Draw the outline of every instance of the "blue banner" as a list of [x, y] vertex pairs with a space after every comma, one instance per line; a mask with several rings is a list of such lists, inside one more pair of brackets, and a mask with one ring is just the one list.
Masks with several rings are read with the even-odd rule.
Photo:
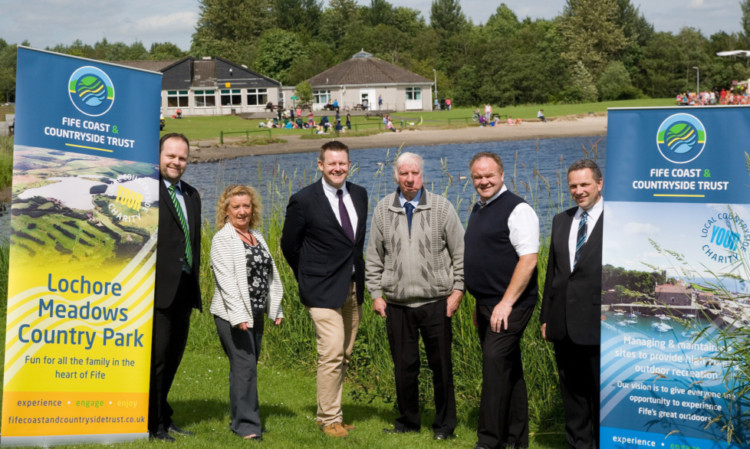
[[2, 446], [44, 446], [60, 444], [109, 443], [146, 438], [158, 207], [159, 111], [161, 74], [22, 47], [18, 49], [15, 139], [11, 215], [10, 255], [2, 414]]
[[748, 378], [731, 362], [738, 332], [750, 323], [748, 247], [750, 243], [750, 177], [748, 173], [746, 142], [750, 141], [750, 109], [743, 107], [698, 108], [614, 109], [609, 111], [603, 255], [603, 286], [601, 368], [601, 448], [642, 448], [699, 449], [741, 447], [749, 443], [747, 396], [739, 391]]
[[18, 62], [16, 119], [15, 144], [142, 162], [158, 161], [158, 149], [159, 129], [161, 74], [155, 73], [20, 47], [18, 51]]

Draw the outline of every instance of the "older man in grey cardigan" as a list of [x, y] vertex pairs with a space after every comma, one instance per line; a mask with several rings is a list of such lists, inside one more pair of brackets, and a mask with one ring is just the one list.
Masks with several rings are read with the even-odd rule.
[[448, 200], [423, 188], [423, 160], [418, 154], [402, 153], [394, 164], [394, 179], [398, 185], [397, 190], [380, 201], [374, 210], [366, 258], [366, 283], [373, 299], [373, 310], [386, 319], [388, 337], [394, 365], [399, 415], [393, 429], [384, 429], [389, 433], [419, 432], [420, 426], [418, 377], [420, 365], [419, 335], [423, 340], [429, 365], [432, 371], [436, 416], [432, 426], [434, 438], [440, 440], [450, 438], [456, 425], [456, 414], [451, 353], [452, 332], [451, 317], [461, 303], [464, 287], [463, 262], [464, 244], [463, 239], [464, 231], [454, 207]]

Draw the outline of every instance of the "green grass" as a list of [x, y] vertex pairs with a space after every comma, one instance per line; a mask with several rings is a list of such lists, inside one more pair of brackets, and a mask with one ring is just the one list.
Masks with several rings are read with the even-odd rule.
[[13, 151], [14, 143], [13, 137], [5, 136], [0, 136], [0, 189], [4, 188], [11, 185], [12, 181]]
[[[551, 104], [496, 107], [492, 111], [504, 117], [509, 116], [526, 120], [536, 120], [537, 111], [542, 107], [548, 119], [574, 115], [601, 114], [611, 107], [641, 107], [674, 106], [674, 98], [664, 98], [662, 99], [644, 99], [574, 104]], [[268, 119], [244, 119], [238, 116], [193, 116], [180, 119], [166, 118], [166, 126], [162, 133], [173, 132], [183, 133], [191, 140], [204, 140], [219, 139], [220, 132], [238, 133], [248, 131], [254, 131], [251, 135], [266, 137], [265, 128], [259, 128], [259, 123]], [[391, 114], [395, 124], [401, 128], [400, 120], [404, 120], [407, 127], [409, 123], [417, 123], [422, 119], [422, 127], [459, 127], [474, 124], [471, 120], [474, 108], [454, 108], [449, 111], [395, 112]], [[354, 133], [348, 133], [347, 136], [355, 136], [360, 132], [366, 135], [377, 132], [381, 119], [376, 116], [352, 115], [352, 124]], [[281, 139], [288, 135], [300, 135], [309, 138], [316, 136], [309, 130], [272, 129], [272, 137]], [[325, 114], [333, 121], [335, 114], [328, 111], [315, 111], [316, 122]], [[344, 121], [346, 114], [342, 112], [340, 120]], [[330, 138], [331, 134], [326, 134], [324, 138]], [[261, 130], [265, 132], [254, 134]]]

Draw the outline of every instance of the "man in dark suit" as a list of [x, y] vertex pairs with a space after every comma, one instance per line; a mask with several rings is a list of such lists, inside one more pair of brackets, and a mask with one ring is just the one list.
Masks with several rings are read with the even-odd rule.
[[579, 449], [599, 448], [599, 438], [600, 345], [603, 203], [601, 193], [603, 182], [601, 171], [595, 162], [583, 158], [569, 167], [567, 174], [569, 191], [578, 206], [554, 216], [540, 320], [542, 337], [554, 344], [566, 422], [566, 437], [570, 448]]
[[193, 308], [201, 310], [201, 299], [198, 277], [200, 266], [200, 231], [201, 203], [198, 191], [180, 179], [186, 168], [189, 151], [189, 141], [183, 134], [171, 133], [163, 136], [160, 141], [160, 183], [159, 232], [157, 244], [155, 299], [153, 322], [151, 368], [148, 427], [151, 438], [169, 441], [174, 441], [168, 433], [190, 434], [172, 423], [172, 409], [166, 400], [182, 357], [187, 340], [191, 312]]
[[300, 300], [308, 310], [315, 325], [318, 354], [317, 389], [317, 421], [328, 436], [345, 437], [354, 426], [344, 423], [341, 407], [341, 399], [344, 375], [349, 361], [361, 316], [361, 306], [364, 296], [364, 267], [363, 250], [367, 212], [367, 194], [365, 189], [346, 180], [350, 166], [348, 146], [338, 141], [331, 141], [322, 146], [318, 160], [318, 168], [322, 174], [322, 179], [302, 189], [291, 197], [287, 209], [281, 240], [281, 249], [298, 282]]

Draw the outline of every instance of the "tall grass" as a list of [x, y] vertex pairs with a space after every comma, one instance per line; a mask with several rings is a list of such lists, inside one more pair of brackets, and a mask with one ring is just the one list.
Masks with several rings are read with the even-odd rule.
[[12, 181], [13, 149], [14, 143], [14, 138], [7, 136], [0, 136], [0, 189], [4, 188], [11, 185]]
[[[264, 180], [259, 166], [260, 190], [264, 199], [264, 217], [262, 229], [279, 270], [284, 288], [283, 308], [285, 317], [282, 327], [267, 326], [264, 338], [263, 362], [286, 367], [305, 367], [313, 377], [316, 361], [316, 349], [314, 327], [306, 310], [299, 300], [297, 284], [292, 271], [284, 259], [279, 245], [286, 206], [289, 198], [299, 187], [312, 181], [305, 172], [288, 175], [278, 167]], [[375, 401], [395, 404], [395, 380], [384, 320], [371, 311], [371, 299], [366, 292], [363, 314], [353, 352], [348, 378], [354, 387], [350, 394], [356, 402], [366, 404]], [[555, 363], [551, 346], [542, 339], [539, 333], [538, 306], [522, 340], [523, 362], [529, 394], [531, 429], [536, 432], [561, 431], [563, 420]], [[475, 423], [482, 383], [482, 355], [476, 330], [471, 319], [476, 300], [467, 293], [453, 320], [453, 350], [454, 376], [459, 414], [464, 423]], [[505, 178], [519, 181], [513, 188], [523, 185], [522, 191], [526, 191], [532, 204], [538, 203], [538, 194], [557, 198], [560, 185], [554, 186], [535, 170], [514, 167], [513, 176]], [[190, 350], [221, 352], [210, 314], [205, 313], [194, 317], [191, 329]], [[213, 292], [213, 280], [209, 265], [210, 241], [215, 231], [210, 223], [204, 223], [202, 239], [201, 288], [204, 300], [204, 309], [208, 309]], [[432, 408], [431, 372], [423, 355], [420, 373], [420, 400], [424, 407]], [[447, 172], [437, 185], [433, 184], [431, 189], [450, 197], [452, 191], [471, 188], [470, 180], [464, 183], [451, 179]], [[540, 293], [543, 287], [548, 246], [546, 238], [539, 253], [539, 275]], [[378, 199], [391, 191], [393, 186], [388, 169], [381, 171], [388, 189], [380, 188], [369, 206], [374, 207]], [[386, 167], [391, 161], [387, 159], [382, 166]], [[351, 170], [356, 177], [357, 168]]]

